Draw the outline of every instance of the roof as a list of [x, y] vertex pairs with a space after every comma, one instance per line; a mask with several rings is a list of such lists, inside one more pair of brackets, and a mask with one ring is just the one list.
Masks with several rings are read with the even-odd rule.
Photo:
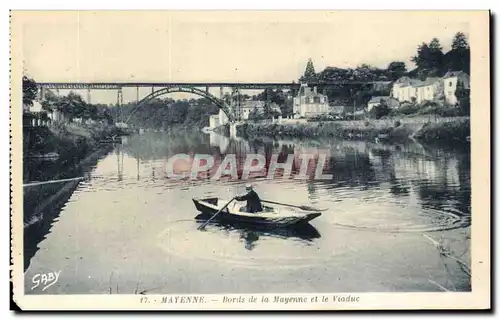
[[404, 77], [399, 79], [395, 82], [398, 84], [402, 84], [398, 87], [403, 87], [414, 86], [418, 86], [422, 84], [422, 81], [418, 79], [411, 79], [407, 77]]
[[391, 98], [388, 96], [378, 96], [376, 97], [372, 97], [370, 101], [367, 103], [381, 103], [382, 100], [387, 100]]
[[436, 84], [440, 79], [441, 78], [433, 77], [429, 77], [424, 81], [422, 81], [418, 84], [413, 86], [415, 87], [419, 87], [430, 86]]
[[402, 83], [406, 83], [411, 80], [409, 77], [405, 76], [403, 77], [402, 77], [396, 80], [395, 83], [396, 84]]
[[319, 93], [314, 93], [314, 88], [311, 88], [305, 85], [303, 86], [301, 86], [299, 90], [298, 96], [307, 96], [311, 97], [318, 96], [324, 96], [323, 94]]

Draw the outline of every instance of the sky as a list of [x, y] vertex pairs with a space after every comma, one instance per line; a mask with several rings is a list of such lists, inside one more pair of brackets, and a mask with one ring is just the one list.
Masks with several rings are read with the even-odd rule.
[[[22, 57], [25, 71], [38, 82], [62, 81], [75, 82], [135, 81], [210, 82], [290, 82], [298, 79], [303, 72], [308, 59], [312, 59], [317, 72], [328, 66], [343, 67], [355, 67], [363, 63], [383, 68], [393, 61], [404, 61], [409, 69], [414, 67], [410, 60], [415, 53], [418, 45], [435, 37], [439, 38], [445, 52], [450, 49], [453, 36], [458, 30], [468, 34], [469, 25], [467, 13], [452, 12], [346, 11], [328, 12], [324, 11], [240, 12], [97, 11], [41, 11], [23, 13], [12, 18], [22, 26]], [[92, 103], [116, 103], [116, 91], [91, 91]], [[124, 101], [136, 100], [136, 91], [132, 88], [124, 90]], [[145, 88], [140, 91], [141, 98], [149, 93], [151, 89]], [[85, 99], [86, 92], [80, 92]]]

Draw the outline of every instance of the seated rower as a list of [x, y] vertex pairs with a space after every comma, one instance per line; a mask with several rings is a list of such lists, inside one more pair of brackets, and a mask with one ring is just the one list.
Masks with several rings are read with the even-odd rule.
[[250, 184], [246, 184], [246, 192], [248, 192], [244, 195], [235, 197], [236, 201], [247, 201], [247, 205], [243, 207], [240, 208], [240, 211], [244, 212], [255, 213], [263, 211], [263, 210], [260, 199], [258, 195], [253, 189], [253, 188]]

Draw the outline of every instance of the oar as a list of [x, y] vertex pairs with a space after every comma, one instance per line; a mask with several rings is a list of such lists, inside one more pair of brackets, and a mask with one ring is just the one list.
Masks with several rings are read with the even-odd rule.
[[198, 226], [198, 230], [204, 229], [207, 224], [213, 219], [232, 202], [235, 198], [233, 198], [225, 205], [216, 213], [209, 219], [199, 227]]
[[276, 202], [264, 200], [261, 200], [261, 202], [269, 203], [274, 204], [282, 205], [292, 207], [299, 208], [306, 211], [324, 211], [328, 209], [321, 209], [308, 206], [300, 206], [288, 204]]

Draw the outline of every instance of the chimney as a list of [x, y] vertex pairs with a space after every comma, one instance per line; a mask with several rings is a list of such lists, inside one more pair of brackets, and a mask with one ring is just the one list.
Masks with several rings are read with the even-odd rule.
[[315, 95], [317, 95], [317, 87], [315, 86], [313, 90]]

